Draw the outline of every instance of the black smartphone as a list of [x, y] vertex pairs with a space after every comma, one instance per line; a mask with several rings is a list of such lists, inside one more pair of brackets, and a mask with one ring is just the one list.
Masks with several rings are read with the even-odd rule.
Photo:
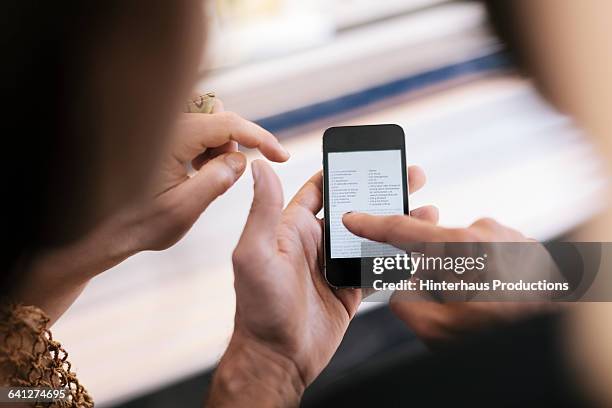
[[356, 236], [348, 231], [342, 222], [343, 215], [350, 211], [355, 211], [379, 215], [409, 214], [405, 144], [405, 137], [402, 127], [392, 124], [379, 125], [334, 127], [326, 130], [323, 137], [324, 201], [325, 233], [325, 259], [324, 270], [326, 279], [332, 287], [367, 287], [371, 285], [362, 276], [363, 259], [389, 255], [404, 252], [385, 244], [375, 243]]

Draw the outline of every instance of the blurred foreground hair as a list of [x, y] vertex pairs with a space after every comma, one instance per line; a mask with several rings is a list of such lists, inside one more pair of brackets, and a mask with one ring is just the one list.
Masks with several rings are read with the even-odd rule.
[[89, 45], [104, 21], [117, 11], [119, 0], [83, 1], [6, 0], [0, 4], [0, 38], [3, 61], [1, 68], [3, 106], [0, 123], [4, 145], [0, 169], [4, 194], [3, 229], [5, 236], [1, 269], [1, 291], [6, 292], [14, 278], [14, 273], [25, 254], [43, 247], [57, 245], [74, 238], [83, 226], [78, 223], [85, 218], [84, 209], [91, 208], [88, 181], [90, 179], [97, 138], [92, 119], [91, 104], [87, 97], [85, 84], [90, 62]]

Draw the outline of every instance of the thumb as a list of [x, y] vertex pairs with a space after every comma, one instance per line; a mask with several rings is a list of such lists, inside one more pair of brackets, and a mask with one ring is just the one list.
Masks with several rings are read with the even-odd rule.
[[233, 185], [242, 174], [246, 166], [246, 157], [241, 153], [235, 152], [218, 156], [208, 162], [192, 177], [175, 188], [176, 200], [187, 214], [197, 217], [209, 206], [211, 202], [224, 193]]
[[279, 178], [268, 164], [261, 160], [256, 160], [252, 162], [252, 170], [254, 182], [254, 195], [252, 204], [247, 221], [238, 245], [238, 249], [247, 248], [249, 253], [262, 254], [267, 253], [274, 254], [276, 246], [276, 229], [280, 222], [284, 203], [282, 187]]

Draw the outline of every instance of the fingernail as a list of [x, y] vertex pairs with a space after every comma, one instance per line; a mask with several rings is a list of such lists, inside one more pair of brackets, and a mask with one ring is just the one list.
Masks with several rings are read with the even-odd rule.
[[281, 150], [284, 154], [287, 160], [288, 159], [289, 159], [291, 155], [290, 154], [286, 148], [279, 143], [280, 148]]
[[354, 211], [349, 211], [345, 213], [344, 212], [343, 216], [346, 215], [354, 213], [352, 212]]
[[226, 163], [236, 172], [242, 172], [244, 169], [246, 164], [246, 160], [243, 154], [237, 152], [233, 152], [226, 155], [225, 158]]

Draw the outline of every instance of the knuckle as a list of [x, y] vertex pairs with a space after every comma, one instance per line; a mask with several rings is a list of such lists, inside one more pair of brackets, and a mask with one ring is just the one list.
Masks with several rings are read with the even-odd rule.
[[235, 269], [242, 270], [250, 268], [260, 268], [268, 262], [269, 258], [266, 250], [258, 243], [253, 244], [242, 242], [236, 247], [232, 254], [232, 263]]
[[453, 242], [474, 242], [479, 240], [477, 232], [471, 228], [463, 228], [457, 229], [451, 231], [451, 237], [453, 238]]
[[386, 226], [385, 224], [384, 227], [386, 231], [385, 236], [387, 240], [391, 240], [393, 238], [401, 238], [403, 231], [404, 230], [400, 222], [392, 223], [389, 222]]
[[227, 127], [232, 128], [236, 126], [242, 119], [239, 115], [234, 112], [230, 111], [225, 111], [220, 113], [219, 114], [219, 115], [222, 119]]
[[405, 219], [405, 217], [406, 216], [397, 214], [395, 215], [389, 216], [387, 219], [387, 224], [390, 226], [401, 225]]
[[[211, 162], [207, 170], [211, 173], [207, 176], [212, 190], [214, 194], [219, 194], [228, 190], [236, 181], [237, 175], [229, 166], [221, 162], [217, 161], [215, 163]], [[219, 158], [219, 160], [223, 160], [223, 158]]]
[[481, 240], [490, 240], [488, 241], [500, 240], [502, 241], [512, 239], [513, 237], [516, 238], [514, 231], [509, 228], [505, 227], [492, 218], [484, 218], [476, 221], [470, 228], [472, 230], [482, 238]]
[[383, 226], [384, 227], [391, 233], [400, 233], [404, 228], [405, 215], [393, 215], [388, 217], [387, 217]]
[[228, 171], [224, 171], [219, 174], [219, 176], [217, 180], [218, 190], [222, 191], [226, 191], [227, 190], [233, 185], [235, 181], [235, 177], [233, 173], [231, 173]]
[[439, 211], [437, 207], [430, 205], [422, 207], [413, 210], [416, 212], [412, 215], [416, 218], [428, 221], [436, 221], [439, 217]]
[[515, 229], [511, 228], [507, 228], [507, 231], [511, 239], [514, 239], [519, 241], [526, 240], [530, 241], [534, 241], [538, 241], [532, 238], [527, 238], [519, 231]]
[[234, 250], [232, 254], [232, 263], [235, 268], [240, 268], [244, 267], [248, 263], [246, 259], [247, 255], [247, 253], [243, 248], [242, 246], [238, 245]]
[[489, 217], [479, 219], [472, 224], [473, 227], [479, 227], [489, 229], [494, 229], [498, 227], [500, 225], [494, 219]]

